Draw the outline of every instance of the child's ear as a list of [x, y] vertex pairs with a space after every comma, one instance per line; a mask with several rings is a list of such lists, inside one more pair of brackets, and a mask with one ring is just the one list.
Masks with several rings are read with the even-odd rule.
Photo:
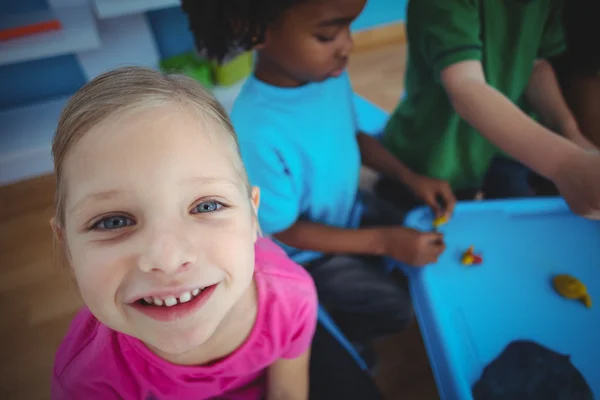
[[52, 217], [50, 220], [50, 225], [56, 240], [60, 245], [62, 247], [64, 243], [64, 233], [62, 229], [59, 225], [56, 220], [56, 217]]
[[251, 202], [255, 216], [258, 217], [258, 211], [260, 203], [260, 190], [257, 186], [253, 186], [251, 190]]
[[260, 200], [260, 189], [257, 187], [252, 187], [251, 192], [251, 203], [254, 215], [253, 218], [256, 229], [255, 230], [255, 236], [254, 240], [256, 240], [258, 236], [262, 236], [262, 232], [260, 226], [258, 218], [258, 211]]
[[57, 221], [55, 216], [50, 221], [50, 225], [52, 229], [54, 237], [55, 243], [55, 250], [60, 254], [59, 259], [61, 264], [65, 263], [65, 265], [70, 262], [70, 255], [66, 240], [64, 229]]
[[269, 42], [270, 38], [272, 34], [272, 29], [271, 27], [267, 27], [264, 31], [262, 39], [264, 40], [258, 42], [253, 46], [253, 50], [255, 51], [259, 51], [263, 49]]

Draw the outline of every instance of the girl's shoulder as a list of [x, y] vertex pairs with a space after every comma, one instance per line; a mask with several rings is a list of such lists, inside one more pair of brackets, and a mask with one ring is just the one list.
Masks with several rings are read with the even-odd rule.
[[259, 238], [255, 246], [256, 261], [255, 266], [255, 280], [257, 284], [259, 295], [259, 308], [269, 308], [268, 312], [262, 315], [282, 314], [283, 319], [292, 318], [300, 318], [300, 314], [307, 318], [316, 317], [318, 306], [317, 293], [315, 285], [311, 276], [304, 268], [290, 259], [283, 249], [267, 238]]
[[278, 283], [282, 285], [293, 284], [299, 285], [302, 290], [316, 291], [312, 278], [308, 272], [301, 266], [290, 259], [284, 250], [268, 238], [261, 237], [255, 242], [256, 274], [261, 275], [267, 279]]
[[88, 348], [93, 347], [93, 343], [98, 336], [99, 330], [102, 330], [103, 326], [93, 315], [87, 307], [83, 307], [72, 320], [68, 330], [56, 353], [54, 368], [55, 375], [60, 376], [72, 363], [77, 361], [76, 359], [84, 354]]
[[[116, 344], [118, 340], [117, 333], [104, 325], [84, 306], [72, 321], [68, 331], [60, 345], [56, 354], [52, 378], [52, 399], [83, 398], [84, 393], [95, 386], [101, 386], [107, 382], [101, 380], [106, 378], [114, 368], [116, 360], [114, 350], [119, 347]], [[100, 398], [99, 396], [86, 394], [85, 397], [94, 400]], [[97, 393], [95, 390], [90, 393]]]

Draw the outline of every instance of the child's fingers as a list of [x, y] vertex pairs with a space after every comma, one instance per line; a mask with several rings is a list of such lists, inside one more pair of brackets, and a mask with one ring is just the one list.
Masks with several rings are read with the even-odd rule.
[[428, 250], [429, 256], [433, 258], [433, 261], [437, 261], [438, 257], [443, 253], [446, 247], [446, 246], [443, 240], [443, 236], [442, 238], [441, 235], [438, 237], [432, 238], [430, 242], [429, 241]]
[[447, 216], [448, 216], [452, 215], [456, 204], [456, 198], [450, 186], [451, 185], [443, 185], [441, 192], [442, 197], [445, 203], [445, 212]]
[[441, 244], [442, 245], [435, 245], [431, 246], [426, 258], [428, 263], [433, 263], [438, 261], [438, 259], [445, 249], [445, 245]]
[[421, 246], [420, 250], [421, 254], [420, 256], [424, 264], [428, 264], [435, 263], [439, 257], [445, 249], [445, 245], [442, 234], [437, 232], [428, 232], [426, 233], [422, 233], [421, 241]]
[[439, 258], [439, 255], [431, 255], [427, 260], [427, 264], [432, 264], [437, 262]]
[[435, 194], [425, 197], [424, 199], [425, 203], [431, 208], [436, 218], [442, 217], [444, 213], [444, 211], [442, 207], [438, 202], [436, 197]]
[[426, 232], [428, 233], [424, 233], [425, 237], [425, 240], [428, 245], [432, 247], [439, 246], [445, 246], [442, 233], [437, 232]]
[[444, 251], [446, 247], [446, 246], [443, 242], [441, 243], [437, 243], [432, 246], [432, 250], [436, 256], [437, 256], [441, 255]]

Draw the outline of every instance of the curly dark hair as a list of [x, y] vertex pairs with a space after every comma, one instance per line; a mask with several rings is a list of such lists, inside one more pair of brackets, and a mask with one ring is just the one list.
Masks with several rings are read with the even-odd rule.
[[290, 7], [304, 0], [182, 0], [182, 9], [188, 16], [190, 27], [194, 37], [196, 49], [208, 58], [222, 61], [230, 52], [241, 49], [248, 50], [263, 42], [266, 28], [280, 17]]

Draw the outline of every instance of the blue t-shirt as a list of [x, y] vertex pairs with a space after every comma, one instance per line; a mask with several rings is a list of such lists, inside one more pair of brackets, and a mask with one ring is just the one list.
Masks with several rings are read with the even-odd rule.
[[[358, 191], [361, 157], [356, 136], [358, 132], [354, 95], [346, 72], [339, 77], [294, 88], [281, 88], [264, 83], [253, 76], [249, 78], [235, 101], [231, 115], [232, 121], [238, 135], [242, 156], [251, 184], [260, 188], [261, 194], [259, 213], [259, 222], [264, 233], [270, 235], [286, 230], [299, 219], [345, 228], [358, 228], [363, 207], [358, 199]], [[304, 263], [322, 256], [317, 252], [300, 250], [279, 243], [293, 260], [299, 263]]]

